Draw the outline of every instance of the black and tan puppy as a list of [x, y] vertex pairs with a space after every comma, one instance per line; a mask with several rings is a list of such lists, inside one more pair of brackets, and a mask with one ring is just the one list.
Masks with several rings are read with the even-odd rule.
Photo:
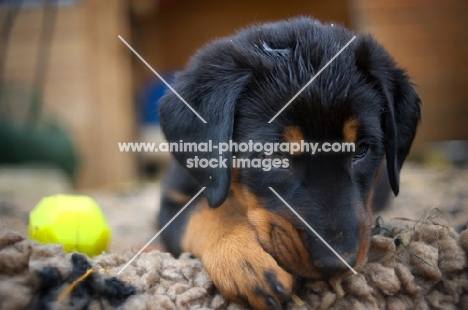
[[[322, 24], [308, 17], [254, 26], [229, 37], [215, 41], [199, 51], [177, 77], [173, 87], [208, 123], [203, 123], [174, 93], [168, 92], [160, 103], [162, 128], [169, 142], [229, 142], [292, 142], [297, 141], [336, 142], [345, 141], [355, 143], [355, 152], [320, 153], [298, 152], [292, 155], [286, 152], [276, 152], [270, 155], [253, 152], [226, 152], [219, 156], [217, 148], [210, 152], [174, 152], [175, 160], [165, 180], [159, 222], [162, 228], [202, 187], [206, 187], [202, 195], [164, 231], [163, 238], [168, 249], [174, 253], [189, 251], [201, 258], [216, 287], [227, 297], [257, 309], [276, 309], [290, 296], [295, 277], [318, 278], [349, 273], [349, 269], [313, 234], [269, 188], [273, 188], [291, 206], [357, 271], [365, 262], [370, 240], [371, 199], [381, 164], [386, 161], [388, 177], [394, 193], [399, 192], [399, 173], [413, 140], [420, 115], [420, 101], [404, 71], [397, 66], [387, 52], [368, 35], [360, 35], [270, 124], [271, 119], [355, 34], [344, 28]], [[233, 157], [287, 160], [288, 166], [273, 167], [268, 172], [261, 168], [233, 168]], [[188, 160], [195, 157], [225, 160], [226, 168], [187, 168]]]

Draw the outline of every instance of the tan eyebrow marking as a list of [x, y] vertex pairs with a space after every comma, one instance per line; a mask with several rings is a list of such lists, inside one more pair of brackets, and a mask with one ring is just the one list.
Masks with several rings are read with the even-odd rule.
[[343, 130], [343, 136], [345, 141], [348, 142], [356, 142], [357, 136], [357, 132], [359, 127], [359, 123], [357, 119], [353, 118], [351, 118], [344, 123]]
[[[298, 143], [300, 144], [304, 139], [303, 133], [299, 126], [286, 126], [283, 133], [283, 137], [286, 143]], [[299, 155], [303, 152], [301, 150], [297, 152], [294, 152], [294, 155]]]

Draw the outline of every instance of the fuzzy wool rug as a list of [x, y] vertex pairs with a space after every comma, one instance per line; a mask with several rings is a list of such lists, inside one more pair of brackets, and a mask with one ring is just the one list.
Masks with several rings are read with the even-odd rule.
[[[119, 254], [104, 254], [90, 259], [80, 254], [65, 254], [59, 245], [42, 245], [31, 241], [0, 225], [0, 310], [35, 309], [231, 309], [247, 309], [225, 299], [215, 288], [199, 260], [184, 253], [178, 260], [168, 254], [155, 251], [140, 254], [119, 276], [118, 271], [134, 256], [135, 252]], [[323, 281], [305, 281], [299, 285], [292, 299], [285, 304], [284, 309], [468, 309], [468, 229], [459, 234], [446, 224], [442, 215], [437, 212], [428, 212], [422, 220], [416, 222], [402, 221], [402, 226], [387, 227], [376, 221], [367, 264], [355, 275]]]

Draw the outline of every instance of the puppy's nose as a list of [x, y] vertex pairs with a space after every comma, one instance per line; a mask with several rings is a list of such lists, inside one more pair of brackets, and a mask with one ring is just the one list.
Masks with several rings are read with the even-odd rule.
[[[332, 253], [329, 255], [325, 255], [320, 257], [313, 262], [314, 266], [323, 274], [332, 276], [335, 275], [339, 275], [345, 273], [350, 270], [348, 266], [341, 260], [337, 256]], [[356, 263], [356, 255], [353, 253], [346, 253], [340, 256], [347, 262], [349, 266], [353, 267]]]

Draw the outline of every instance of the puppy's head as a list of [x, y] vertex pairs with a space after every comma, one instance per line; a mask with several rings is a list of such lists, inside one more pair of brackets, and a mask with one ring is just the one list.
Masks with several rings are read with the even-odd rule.
[[[205, 189], [205, 195], [210, 207], [219, 207], [225, 200], [231, 190], [247, 209], [247, 216], [265, 250], [272, 254], [285, 269], [300, 275], [312, 278], [343, 273], [349, 270], [316, 235], [320, 235], [350, 266], [359, 267], [364, 263], [369, 243], [370, 204], [374, 183], [382, 162], [386, 160], [390, 183], [395, 195], [399, 190], [399, 172], [412, 144], [420, 114], [419, 99], [405, 73], [395, 64], [390, 56], [369, 36], [359, 36], [307, 87], [270, 124], [269, 122], [355, 34], [343, 28], [326, 26], [305, 17], [293, 20], [256, 26], [210, 44], [193, 57], [185, 70], [179, 74], [173, 87], [207, 123], [205, 123], [171, 91], [162, 100], [160, 106], [162, 128], [169, 142], [222, 143], [236, 142], [283, 143], [315, 143], [302, 151], [293, 154], [278, 148], [267, 154], [260, 152], [226, 151], [219, 155], [219, 148], [206, 152], [179, 152], [172, 154], [183, 167], [196, 156], [224, 163], [226, 167], [186, 168]], [[303, 223], [271, 190], [271, 186], [308, 224]], [[256, 168], [238, 162], [246, 159], [260, 163]], [[354, 143], [355, 149], [345, 149], [343, 142]], [[282, 165], [270, 165], [274, 161]]]

